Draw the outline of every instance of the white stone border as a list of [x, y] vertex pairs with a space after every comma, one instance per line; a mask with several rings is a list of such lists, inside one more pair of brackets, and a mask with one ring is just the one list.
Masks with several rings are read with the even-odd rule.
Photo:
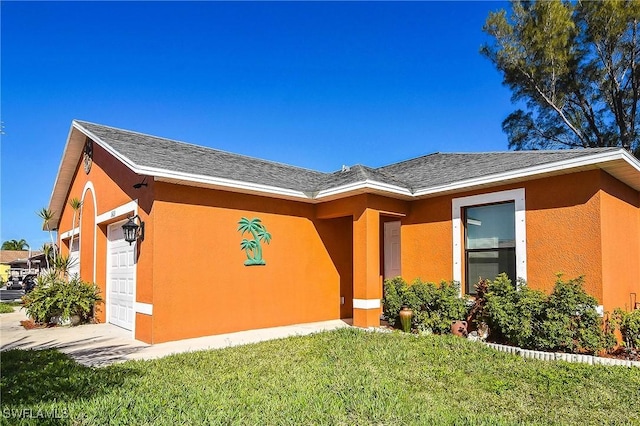
[[607, 358], [587, 355], [567, 353], [549, 352], [523, 349], [518, 347], [485, 342], [484, 344], [498, 351], [504, 352], [520, 356], [524, 358], [528, 358], [549, 361], [561, 361], [577, 363], [585, 363], [591, 365], [597, 365], [635, 367], [640, 368], [640, 361], [635, 361], [612, 358]]

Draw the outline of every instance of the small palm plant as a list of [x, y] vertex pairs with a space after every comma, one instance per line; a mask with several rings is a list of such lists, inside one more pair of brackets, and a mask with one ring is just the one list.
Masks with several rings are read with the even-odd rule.
[[[79, 212], [82, 205], [82, 200], [81, 202], [78, 198], [74, 198], [69, 201], [69, 204], [73, 211], [72, 233], [74, 229], [75, 231], [76, 217]], [[75, 234], [73, 232], [72, 234], [70, 244], [70, 248], [69, 246], [70, 252], [73, 248], [73, 246]]]
[[56, 248], [51, 228], [50, 227], [51, 220], [54, 218], [54, 212], [47, 208], [43, 208], [37, 212], [38, 216], [43, 219], [43, 225], [49, 233], [51, 241], [51, 246], [53, 258], [55, 261], [56, 257]]
[[262, 242], [269, 244], [271, 240], [271, 234], [266, 229], [259, 218], [248, 219], [244, 217], [238, 222], [239, 226], [237, 230], [243, 234], [247, 233], [252, 234], [253, 240], [243, 239], [240, 245], [242, 250], [245, 250], [248, 259], [243, 264], [247, 266], [258, 265], [265, 265], [266, 263], [262, 256]]
[[52, 246], [50, 244], [46, 243], [42, 245], [42, 249], [41, 249], [44, 254], [45, 260], [47, 265], [47, 269], [50, 269], [50, 267], [53, 262], [52, 250]]

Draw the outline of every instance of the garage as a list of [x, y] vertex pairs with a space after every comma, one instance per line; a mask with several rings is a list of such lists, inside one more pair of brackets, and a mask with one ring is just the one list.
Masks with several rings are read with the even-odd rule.
[[108, 226], [107, 235], [108, 239], [107, 256], [107, 310], [108, 322], [128, 330], [133, 330], [134, 312], [135, 282], [135, 249], [136, 245], [131, 245], [124, 240], [122, 225], [124, 221]]

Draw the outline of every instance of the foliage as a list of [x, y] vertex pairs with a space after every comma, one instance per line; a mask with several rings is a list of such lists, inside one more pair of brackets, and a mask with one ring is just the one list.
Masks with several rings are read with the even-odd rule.
[[616, 309], [613, 314], [613, 318], [621, 333], [624, 344], [629, 348], [636, 349], [636, 350], [640, 349], [640, 309], [636, 309], [630, 312], [625, 311], [621, 309]]
[[0, 303], [0, 314], [9, 313], [15, 312], [14, 311], [14, 309], [12, 305], [5, 303]]
[[24, 250], [29, 246], [26, 240], [22, 239], [18, 240], [12, 239], [14, 240], [8, 240], [3, 242], [1, 248], [3, 250], [19, 251]]
[[77, 260], [73, 259], [66, 255], [59, 255], [56, 259], [52, 261], [52, 270], [60, 276], [64, 278], [68, 278], [70, 268], [76, 265]]
[[[82, 201], [81, 201], [77, 198], [73, 197], [75, 198], [70, 199], [68, 203], [71, 208], [72, 208], [73, 212], [72, 226], [72, 230], [75, 230], [76, 226], [76, 217], [79, 213], [82, 206]], [[69, 248], [70, 250], [73, 248], [75, 236], [74, 232], [71, 237], [71, 239]]]
[[597, 312], [597, 300], [584, 291], [582, 276], [565, 282], [559, 274], [551, 295], [547, 295], [540, 291], [530, 289], [523, 281], [515, 287], [505, 274], [501, 274], [492, 282], [488, 282], [486, 293], [482, 297], [482, 309], [477, 310], [474, 320], [486, 322], [491, 330], [491, 338], [528, 349], [595, 353], [612, 347], [614, 343], [613, 334], [603, 331], [602, 321]]
[[[35, 351], [3, 351], [0, 367], [0, 387], [3, 409], [28, 409], [35, 413], [56, 410], [69, 416], [57, 423], [84, 425], [170, 425], [179, 424], [294, 425], [534, 425], [611, 425], [638, 424], [640, 417], [637, 407], [640, 402], [640, 368], [622, 368], [530, 360], [492, 350], [482, 345], [452, 336], [408, 336], [403, 333], [371, 333], [347, 327], [339, 330], [215, 350], [186, 353], [150, 361], [132, 361], [99, 368], [88, 368], [53, 350]], [[43, 419], [21, 420], [11, 418], [6, 423], [42, 424]]]
[[384, 284], [384, 313], [391, 325], [395, 325], [398, 321], [400, 308], [405, 304], [414, 311], [412, 325], [420, 331], [428, 331], [441, 334], [450, 332], [451, 322], [465, 318], [467, 310], [464, 299], [460, 298], [460, 288], [458, 283], [442, 281], [439, 285], [423, 282], [417, 279], [410, 287], [400, 276], [390, 280], [386, 280]]
[[57, 248], [57, 247], [52, 245], [48, 243], [44, 243], [42, 247], [42, 251], [44, 255], [47, 266], [47, 270], [48, 269], [53, 265], [55, 265], [54, 253], [56, 252]]
[[67, 321], [72, 315], [79, 315], [82, 321], [88, 321], [92, 316], [95, 304], [103, 301], [95, 284], [83, 282], [77, 275], [66, 281], [57, 271], [49, 271], [35, 279], [37, 283], [33, 291], [24, 296], [24, 306], [28, 315], [37, 323], [50, 323], [55, 316]]
[[503, 75], [505, 85], [512, 89], [512, 101], [525, 103], [527, 111], [519, 109], [509, 115], [503, 122], [503, 130], [507, 133], [510, 147], [517, 149], [530, 149], [619, 146], [630, 150], [636, 157], [640, 157], [640, 137], [637, 108], [640, 94], [640, 64], [639, 39], [640, 3], [636, 0], [615, 0], [564, 2], [558, 0], [546, 1], [525, 1], [513, 0], [510, 14], [503, 10], [489, 14], [483, 29], [492, 39], [482, 47], [481, 53], [489, 59]]
[[[55, 260], [57, 256], [56, 247], [50, 225], [55, 215], [53, 211], [47, 208], [43, 208], [37, 212], [38, 216], [43, 219], [43, 227], [46, 228], [49, 234], [51, 242], [50, 248], [52, 255], [53, 259]], [[48, 259], [46, 256], [47, 262], [48, 268], [49, 266]]]
[[505, 274], [501, 274], [493, 282], [489, 281], [486, 294], [484, 296], [484, 307], [481, 319], [486, 322], [492, 333], [492, 338], [508, 342], [517, 346], [528, 348], [535, 346], [535, 331], [540, 329], [540, 320], [544, 306], [545, 294], [539, 291], [530, 289], [526, 284], [517, 289]]

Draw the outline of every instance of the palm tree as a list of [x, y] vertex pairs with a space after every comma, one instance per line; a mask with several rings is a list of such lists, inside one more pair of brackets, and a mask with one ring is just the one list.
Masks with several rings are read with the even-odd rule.
[[53, 261], [52, 254], [53, 250], [52, 249], [53, 246], [49, 244], [45, 243], [42, 247], [42, 251], [44, 254], [45, 260], [47, 265], [47, 269], [50, 269], [50, 265]]
[[271, 234], [266, 231], [266, 229], [259, 218], [249, 219], [244, 217], [237, 223], [239, 224], [238, 231], [243, 234], [247, 232], [253, 236], [253, 240], [244, 239], [241, 243], [241, 249], [246, 251], [247, 259], [244, 263], [246, 266], [255, 265], [265, 265], [266, 263], [262, 257], [262, 249], [261, 242], [269, 243], [271, 240]]
[[2, 243], [1, 249], [4, 250], [19, 251], [24, 250], [26, 249], [24, 248], [29, 246], [26, 240], [22, 239], [18, 240], [12, 239], [14, 240], [8, 240]]
[[75, 233], [73, 233], [73, 230], [75, 230], [76, 217], [82, 205], [82, 203], [78, 198], [74, 198], [69, 201], [69, 202], [70, 207], [74, 210], [73, 211], [72, 234], [69, 249], [69, 253], [73, 249], [73, 245], [74, 241]]
[[54, 261], [56, 258], [56, 254], [55, 243], [53, 237], [52, 231], [50, 228], [50, 223], [54, 216], [54, 213], [50, 209], [46, 208], [42, 208], [39, 212], [37, 212], [38, 216], [43, 219], [43, 225], [49, 233], [51, 241], [51, 248]]

